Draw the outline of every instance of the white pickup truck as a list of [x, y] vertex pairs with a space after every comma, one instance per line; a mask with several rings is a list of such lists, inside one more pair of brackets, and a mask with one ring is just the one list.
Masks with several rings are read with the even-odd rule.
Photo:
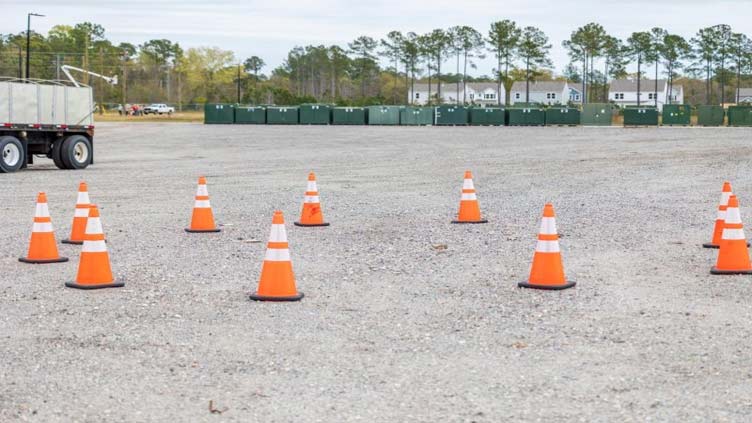
[[156, 104], [156, 103], [145, 107], [142, 112], [146, 115], [151, 114], [160, 114], [158, 115], [167, 114], [169, 115], [175, 112], [175, 109], [164, 104]]

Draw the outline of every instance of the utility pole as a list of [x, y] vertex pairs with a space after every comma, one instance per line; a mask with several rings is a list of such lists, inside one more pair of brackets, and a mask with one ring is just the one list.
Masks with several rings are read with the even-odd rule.
[[15, 45], [18, 49], [18, 79], [22, 79], [23, 77], [23, 53], [22, 55], [23, 50], [21, 46], [19, 45]]
[[33, 13], [27, 13], [27, 22], [26, 45], [26, 79], [29, 79], [30, 75], [30, 24], [32, 16], [40, 17], [44, 17], [44, 15]]

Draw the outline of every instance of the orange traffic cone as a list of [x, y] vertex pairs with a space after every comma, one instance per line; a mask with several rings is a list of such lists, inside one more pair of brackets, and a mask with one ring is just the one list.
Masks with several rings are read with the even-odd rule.
[[293, 224], [297, 226], [306, 227], [329, 226], [329, 223], [325, 223], [321, 209], [317, 187], [316, 178], [314, 172], [310, 172], [308, 178], [308, 183], [300, 218], [301, 219]]
[[[720, 202], [718, 208], [716, 221], [715, 222], [712, 240], [710, 243], [704, 243], [703, 248], [719, 248], [722, 236], [727, 207], [730, 196], [733, 194], [730, 182], [724, 182]], [[751, 245], [748, 241], [747, 246]]]
[[27, 263], [39, 264], [67, 262], [69, 258], [60, 256], [57, 248], [46, 196], [45, 192], [40, 192], [38, 195], [34, 220], [28, 253], [26, 257], [19, 258], [19, 261]]
[[98, 208], [92, 204], [89, 208], [83, 246], [80, 255], [78, 272], [76, 282], [65, 282], [66, 287], [82, 289], [95, 289], [115, 287], [124, 287], [124, 282], [115, 282], [111, 270], [109, 256], [106, 245]]
[[465, 172], [461, 198], [458, 215], [457, 219], [452, 221], [452, 223], [459, 224], [465, 224], [463, 223], [474, 224], [487, 223], [487, 219], [482, 219], [479, 204], [474, 187], [471, 170]]
[[221, 230], [216, 227], [209, 199], [208, 191], [206, 185], [206, 178], [202, 176], [199, 177], [197, 191], [195, 198], [195, 202], [190, 227], [185, 229], [186, 232], [193, 233], [220, 232]]
[[752, 274], [752, 268], [740, 213], [738, 200], [736, 196], [731, 195], [729, 199], [728, 206], [726, 211], [725, 220], [716, 266], [711, 268], [711, 274]]
[[88, 210], [90, 203], [87, 186], [86, 182], [81, 182], [79, 186], [78, 194], [71, 231], [69, 238], [61, 241], [62, 243], [79, 245], [83, 244], [88, 214]]
[[562, 290], [575, 286], [576, 283], [571, 281], [567, 282], [565, 278], [562, 262], [556, 227], [554, 208], [549, 202], [544, 208], [539, 234], [529, 278], [528, 282], [522, 282], [518, 284], [519, 287], [549, 290]]
[[290, 256], [282, 211], [275, 211], [265, 258], [264, 260], [257, 292], [250, 295], [251, 299], [258, 301], [299, 301], [305, 294], [297, 291]]

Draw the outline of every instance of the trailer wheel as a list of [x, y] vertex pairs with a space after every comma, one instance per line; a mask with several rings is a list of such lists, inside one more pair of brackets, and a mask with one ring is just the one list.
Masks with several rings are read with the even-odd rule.
[[25, 155], [23, 146], [20, 140], [12, 136], [2, 136], [0, 139], [0, 152], [2, 155], [0, 158], [0, 172], [5, 173], [11, 173], [20, 169], [25, 162]]
[[65, 170], [70, 168], [63, 162], [62, 157], [62, 146], [65, 139], [61, 138], [55, 141], [52, 148], [51, 157], [53, 161], [57, 168]]
[[74, 135], [65, 139], [61, 147], [61, 162], [69, 169], [84, 169], [91, 163], [92, 155], [92, 147], [90, 142], [86, 137], [79, 135]]

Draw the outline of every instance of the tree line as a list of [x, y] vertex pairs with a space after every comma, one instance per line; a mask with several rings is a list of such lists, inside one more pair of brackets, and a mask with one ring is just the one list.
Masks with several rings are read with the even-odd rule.
[[[440, 102], [443, 87], [449, 83], [461, 98], [465, 82], [481, 81], [497, 83], [499, 104], [508, 104], [511, 85], [518, 80], [526, 82], [528, 97], [530, 82], [560, 78], [582, 85], [582, 103], [608, 101], [609, 80], [633, 77], [638, 81], [638, 91], [651, 92], [658, 87], [643, 87], [645, 78], [666, 79], [671, 90], [679, 77], [684, 85], [703, 81], [704, 98], [695, 101], [707, 104], [738, 100], [739, 89], [752, 78], [752, 42], [745, 34], [734, 32], [729, 25], [722, 24], [700, 29], [695, 36], [687, 39], [658, 27], [633, 33], [623, 40], [608, 33], [600, 24], [590, 23], [574, 30], [562, 44], [572, 61], [555, 77], [550, 56], [552, 45], [547, 35], [535, 26], [520, 26], [510, 19], [492, 22], [485, 33], [468, 26], [456, 26], [424, 33], [391, 31], [380, 40], [363, 35], [344, 45], [308, 45], [293, 48], [281, 64], [266, 74], [261, 72], [267, 64], [258, 55], [240, 60], [232, 52], [215, 47], [182, 48], [179, 44], [166, 39], [149, 40], [140, 45], [109, 42], [101, 25], [87, 22], [53, 27], [46, 35], [35, 32], [31, 34], [31, 78], [60, 79], [60, 65], [67, 64], [107, 75], [117, 75], [121, 83], [115, 87], [82, 73], [79, 80], [94, 87], [96, 100], [105, 103], [152, 102], [188, 103], [223, 102], [294, 104], [304, 102], [330, 102], [345, 105], [383, 104], [404, 104], [416, 83], [427, 83], [431, 102]], [[26, 33], [0, 35], [0, 76], [22, 75], [21, 61], [25, 59]], [[493, 58], [492, 74], [473, 77], [469, 73], [476, 70], [478, 60]], [[632, 64], [637, 73], [630, 74], [626, 68]]]

